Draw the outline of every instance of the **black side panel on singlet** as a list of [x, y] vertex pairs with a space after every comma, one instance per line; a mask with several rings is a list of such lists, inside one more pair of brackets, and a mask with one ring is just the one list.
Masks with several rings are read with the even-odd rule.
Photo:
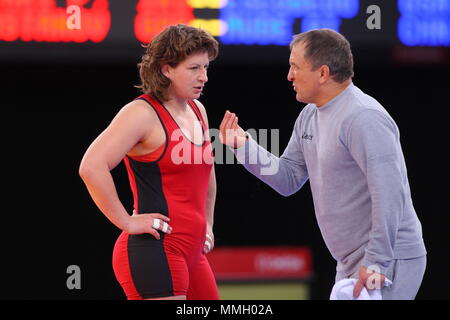
[[173, 296], [173, 290], [172, 277], [169, 266], [163, 243], [163, 238], [160, 240], [155, 239], [152, 234], [141, 234], [137, 235], [129, 235], [128, 242], [128, 254], [130, 270], [136, 289], [141, 297], [144, 299], [167, 296]]
[[161, 172], [157, 162], [140, 162], [128, 157], [131, 169], [133, 170], [138, 198], [138, 207], [137, 209], [138, 213], [159, 213], [168, 217], [168, 210], [167, 201], [163, 192]]
[[[149, 234], [129, 235], [128, 242], [128, 254], [130, 269], [136, 289], [142, 298], [150, 298], [173, 295], [172, 277], [164, 248], [164, 232], [158, 231], [162, 239], [157, 240], [153, 235]], [[162, 181], [160, 169], [157, 162], [139, 162], [128, 157], [129, 163], [134, 175], [136, 190], [138, 197], [138, 213], [158, 213], [168, 216], [168, 209], [167, 202], [162, 187]]]

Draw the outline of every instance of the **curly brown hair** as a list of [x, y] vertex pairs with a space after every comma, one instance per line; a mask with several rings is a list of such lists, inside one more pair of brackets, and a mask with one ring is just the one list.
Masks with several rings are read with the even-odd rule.
[[214, 60], [218, 55], [219, 47], [218, 42], [207, 32], [201, 29], [182, 24], [176, 24], [168, 27], [154, 37], [152, 41], [145, 45], [146, 51], [138, 65], [141, 83], [135, 87], [139, 88], [143, 93], [152, 95], [157, 98], [163, 101], [168, 101], [167, 92], [171, 82], [161, 71], [161, 67], [166, 64], [175, 67], [190, 55], [196, 53], [203, 52], [207, 52], [210, 61]]

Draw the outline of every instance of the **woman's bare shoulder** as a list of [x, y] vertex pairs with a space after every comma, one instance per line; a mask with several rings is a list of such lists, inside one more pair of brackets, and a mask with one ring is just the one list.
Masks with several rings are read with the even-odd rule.
[[118, 116], [122, 114], [128, 117], [139, 119], [139, 117], [141, 121], [154, 121], [159, 120], [156, 111], [145, 101], [141, 99], [137, 99], [128, 103], [122, 107], [118, 114]]

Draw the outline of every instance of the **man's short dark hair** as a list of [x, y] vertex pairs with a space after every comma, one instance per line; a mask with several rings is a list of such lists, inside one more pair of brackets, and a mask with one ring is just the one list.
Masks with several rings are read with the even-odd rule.
[[341, 83], [353, 77], [353, 56], [351, 51], [350, 44], [346, 38], [341, 34], [330, 29], [315, 29], [295, 35], [290, 44], [290, 50], [298, 43], [304, 43], [305, 52], [304, 57], [306, 60], [312, 64], [312, 70], [315, 70], [323, 65], [327, 65], [330, 70], [330, 74], [336, 82]]

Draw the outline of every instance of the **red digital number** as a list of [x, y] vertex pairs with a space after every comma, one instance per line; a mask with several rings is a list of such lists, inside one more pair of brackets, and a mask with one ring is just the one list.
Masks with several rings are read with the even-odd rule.
[[135, 20], [135, 34], [138, 40], [143, 43], [147, 43], [158, 33], [163, 30], [166, 26], [181, 23], [187, 24], [194, 19], [193, 8], [188, 5], [185, 0], [139, 0], [137, 7], [137, 14]]

